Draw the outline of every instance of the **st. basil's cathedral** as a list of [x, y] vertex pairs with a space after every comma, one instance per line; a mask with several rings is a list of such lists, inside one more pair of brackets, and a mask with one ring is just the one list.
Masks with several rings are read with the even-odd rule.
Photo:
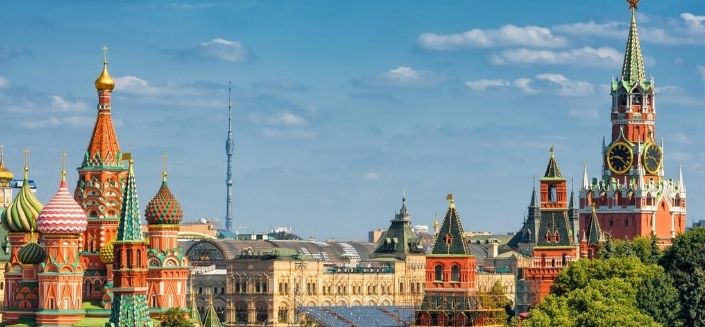
[[3, 323], [23, 322], [43, 326], [70, 326], [92, 318], [89, 325], [116, 327], [153, 326], [153, 319], [171, 307], [187, 309], [186, 297], [190, 264], [176, 241], [183, 213], [180, 205], [168, 187], [166, 169], [162, 172], [162, 186], [146, 207], [145, 216], [148, 223], [149, 240], [145, 239], [142, 231], [132, 155], [121, 151], [111, 118], [111, 96], [115, 83], [109, 73], [107, 59], [103, 62], [103, 71], [95, 82], [98, 95], [98, 113], [93, 133], [78, 171], [79, 178], [73, 196], [69, 193], [64, 162], [57, 193], [45, 206], [40, 203], [30, 188], [28, 160], [26, 151], [22, 188], [1, 214], [2, 226], [7, 230], [10, 244], [10, 259], [5, 271]]

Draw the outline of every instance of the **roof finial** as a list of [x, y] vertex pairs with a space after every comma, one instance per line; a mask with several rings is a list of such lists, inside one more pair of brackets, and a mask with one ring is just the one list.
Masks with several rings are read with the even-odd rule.
[[167, 163], [168, 157], [167, 153], [163, 153], [162, 158], [162, 176], [163, 182], [166, 182], [167, 180]]
[[550, 156], [553, 157], [554, 157], [554, 147], [552, 144], [549, 151], [550, 152]]
[[0, 166], [2, 166], [4, 162], [4, 151], [5, 147], [4, 144], [0, 144]]
[[66, 151], [63, 151], [60, 156], [61, 166], [61, 171], [60, 173], [62, 182], [66, 181], [67, 169], [67, 165], [68, 153], [67, 155]]
[[449, 203], [449, 207], [454, 208], [455, 208], [455, 204], [453, 194], [451, 193], [449, 193], [446, 198], [446, 199]]
[[638, 9], [638, 3], [641, 1], [639, 0], [627, 0], [627, 1], [629, 5], [629, 9], [636, 10]]
[[103, 46], [102, 49], [104, 53], [104, 59], [103, 63], [106, 64], [108, 63], [107, 54], [108, 50], [107, 46]]
[[29, 170], [29, 157], [30, 151], [28, 148], [24, 148], [23, 150], [24, 158], [24, 166], [25, 178]]

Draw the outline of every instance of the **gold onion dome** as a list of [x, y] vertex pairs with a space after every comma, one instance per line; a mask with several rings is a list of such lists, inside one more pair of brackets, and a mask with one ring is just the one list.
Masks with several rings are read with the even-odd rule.
[[104, 60], [103, 65], [103, 71], [98, 77], [95, 82], [95, 86], [97, 90], [107, 90], [112, 91], [115, 86], [115, 82], [111, 76], [108, 70], [108, 64], [107, 60]]
[[46, 257], [46, 251], [40, 245], [35, 242], [30, 242], [24, 246], [19, 250], [18, 255], [20, 262], [24, 264], [38, 264], [42, 262]]
[[99, 253], [99, 257], [101, 261], [105, 264], [112, 264], [114, 261], [114, 243], [115, 242], [111, 241], [104, 246], [100, 249]]
[[163, 172], [163, 181], [161, 186], [157, 193], [147, 206], [145, 210], [145, 216], [148, 223], [152, 225], [161, 224], [180, 224], [180, 222], [183, 217], [183, 212], [180, 204], [170, 191], [167, 183], [166, 172]]
[[37, 230], [37, 218], [43, 207], [32, 191], [29, 184], [29, 169], [25, 166], [24, 173], [23, 184], [20, 190], [9, 206], [3, 212], [0, 218], [4, 227], [10, 232], [20, 232], [29, 233]]
[[10, 181], [14, 178], [14, 174], [5, 166], [4, 159], [4, 145], [0, 145], [0, 180], [6, 180]]

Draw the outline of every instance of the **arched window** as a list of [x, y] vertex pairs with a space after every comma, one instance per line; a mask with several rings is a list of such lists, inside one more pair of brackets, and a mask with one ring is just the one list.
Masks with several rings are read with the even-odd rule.
[[546, 256], [547, 255], [543, 254], [541, 256], [541, 267], [545, 267], [546, 265]]
[[550, 185], [548, 189], [548, 201], [551, 202], [557, 202], [557, 196], [556, 185]]
[[238, 302], [236, 305], [236, 313], [235, 318], [237, 323], [243, 323], [248, 322], [248, 317], [247, 306], [245, 302]]
[[127, 249], [126, 252], [126, 256], [127, 268], [132, 268], [132, 251], [131, 249]]
[[460, 282], [460, 266], [458, 265], [453, 265], [451, 269], [451, 281], [454, 282]]
[[562, 266], [566, 266], [567, 264], [567, 255], [564, 253], [562, 256]]
[[443, 269], [442, 265], [439, 264], [434, 267], [434, 280], [437, 281], [443, 281]]
[[281, 323], [287, 323], [288, 321], [288, 307], [287, 309], [286, 305], [283, 304], [279, 307], [278, 314], [278, 322]]
[[140, 268], [142, 267], [142, 261], [141, 250], [138, 250], [136, 251], [137, 267]]

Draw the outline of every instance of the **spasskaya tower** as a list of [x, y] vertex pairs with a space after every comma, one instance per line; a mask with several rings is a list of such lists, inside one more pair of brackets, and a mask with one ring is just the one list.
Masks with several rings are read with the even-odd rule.
[[664, 174], [663, 154], [664, 150], [663, 141], [657, 142], [655, 125], [656, 119], [656, 91], [653, 77], [647, 80], [643, 57], [638, 36], [636, 11], [638, 0], [629, 0], [631, 15], [630, 26], [621, 74], [619, 78], [611, 81], [611, 138], [608, 144], [603, 139], [602, 177], [588, 180], [587, 166], [584, 171], [582, 186], [580, 193], [580, 228], [585, 231], [592, 218], [592, 207], [595, 206], [596, 217], [605, 232], [616, 239], [631, 239], [637, 236], [649, 237], [654, 233], [657, 237], [660, 245], [668, 245], [677, 234], [684, 232], [686, 223], [686, 190], [681, 171], [677, 180], [666, 178]]

